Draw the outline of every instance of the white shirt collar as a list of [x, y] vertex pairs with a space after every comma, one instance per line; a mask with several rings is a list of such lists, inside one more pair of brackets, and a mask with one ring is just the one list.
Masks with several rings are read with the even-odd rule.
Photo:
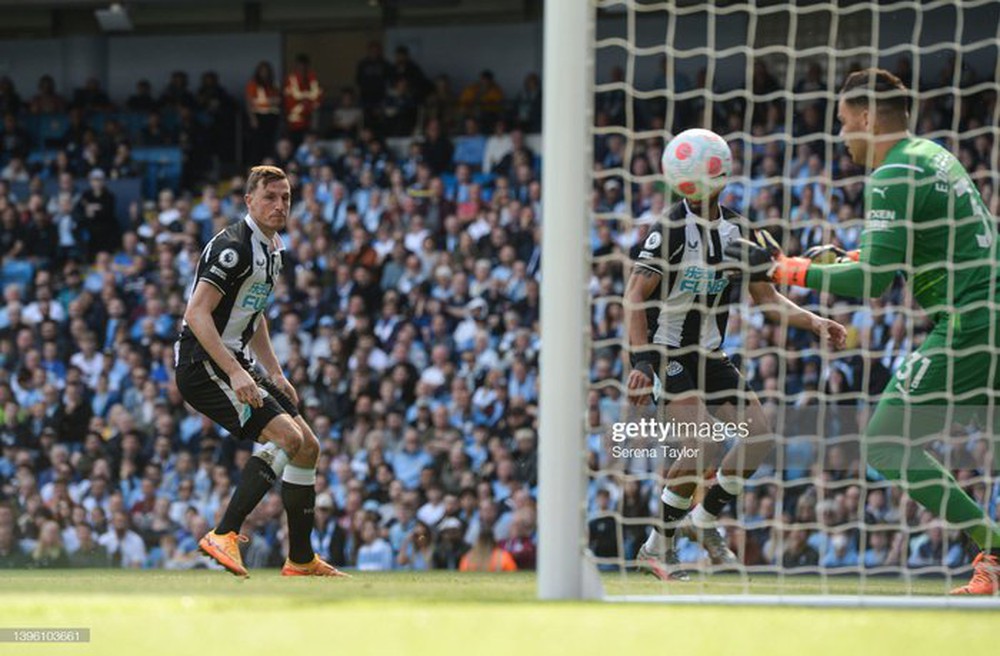
[[714, 225], [724, 220], [724, 209], [720, 201], [717, 201], [719, 212], [718, 218], [714, 221], [709, 221], [705, 219], [698, 213], [694, 211], [686, 198], [682, 200], [688, 217], [693, 217], [702, 222]]
[[266, 244], [269, 244], [273, 252], [285, 250], [285, 245], [280, 235], [276, 233], [272, 239], [269, 239], [261, 230], [254, 219], [247, 213], [244, 218], [244, 220], [250, 228], [255, 237], [256, 237]]

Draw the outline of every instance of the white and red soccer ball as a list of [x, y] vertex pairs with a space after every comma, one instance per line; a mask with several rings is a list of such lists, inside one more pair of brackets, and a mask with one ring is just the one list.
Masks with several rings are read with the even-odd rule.
[[683, 131], [677, 135], [667, 144], [662, 157], [662, 171], [667, 183], [675, 193], [687, 199], [696, 200], [707, 199], [724, 188], [728, 182], [732, 171], [732, 155], [728, 144], [721, 136], [707, 129], [695, 128]]

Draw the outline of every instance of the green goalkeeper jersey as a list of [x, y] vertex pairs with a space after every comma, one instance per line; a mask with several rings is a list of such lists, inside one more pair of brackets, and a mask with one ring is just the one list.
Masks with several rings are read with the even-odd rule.
[[989, 320], [992, 313], [987, 307], [997, 296], [998, 254], [995, 223], [976, 187], [960, 162], [947, 150], [932, 141], [920, 138], [904, 138], [892, 147], [879, 167], [872, 172], [865, 191], [865, 224], [861, 239], [859, 263], [809, 267], [806, 286], [849, 296], [872, 297], [881, 295], [899, 270], [906, 275], [915, 298], [936, 323], [953, 316], [955, 325], [981, 325]]

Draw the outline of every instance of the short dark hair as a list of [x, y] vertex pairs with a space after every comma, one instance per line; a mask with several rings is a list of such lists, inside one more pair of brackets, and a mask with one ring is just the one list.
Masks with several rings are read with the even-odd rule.
[[252, 194], [261, 183], [265, 186], [274, 181], [287, 179], [285, 172], [278, 167], [266, 165], [262, 165], [251, 168], [247, 179], [245, 188], [247, 194]]
[[879, 113], [887, 113], [895, 115], [901, 118], [905, 117], [909, 109], [910, 93], [900, 78], [884, 69], [878, 68], [869, 68], [857, 71], [848, 75], [841, 91], [841, 95], [845, 102], [855, 107], [862, 108], [874, 106]]

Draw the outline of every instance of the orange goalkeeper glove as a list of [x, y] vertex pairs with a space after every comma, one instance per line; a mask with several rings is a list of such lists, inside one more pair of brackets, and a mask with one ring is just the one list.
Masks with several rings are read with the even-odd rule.
[[754, 240], [739, 239], [729, 245], [726, 250], [726, 256], [746, 263], [749, 269], [751, 282], [762, 282], [767, 281], [779, 284], [805, 286], [806, 272], [813, 261], [804, 257], [786, 257], [779, 244], [767, 231], [754, 231]]

